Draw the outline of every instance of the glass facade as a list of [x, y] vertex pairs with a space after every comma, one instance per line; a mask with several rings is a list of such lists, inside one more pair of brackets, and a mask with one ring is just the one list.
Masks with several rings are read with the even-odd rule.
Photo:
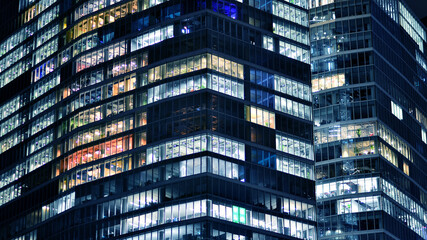
[[[217, 239], [237, 240], [248, 239], [316, 239], [316, 204], [310, 69], [308, 0], [16, 0], [5, 6], [8, 20], [1, 26], [0, 43], [0, 239], [34, 240], [39, 239], [124, 239], [128, 240]], [[414, 172], [408, 162], [409, 174]], [[384, 133], [395, 139], [394, 133]]]
[[425, 29], [406, 5], [404, 1], [396, 0], [374, 0], [352, 1], [317, 0], [309, 2], [310, 39], [311, 49], [314, 135], [314, 150], [318, 229], [318, 239], [427, 239], [426, 163], [427, 147], [425, 139], [427, 102], [427, 90], [425, 80], [426, 71], [424, 50], [426, 45], [425, 36]]

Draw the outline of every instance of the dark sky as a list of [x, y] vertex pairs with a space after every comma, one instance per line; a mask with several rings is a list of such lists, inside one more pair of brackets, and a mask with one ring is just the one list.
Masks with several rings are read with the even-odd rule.
[[421, 19], [425, 17], [427, 17], [427, 0], [406, 0], [406, 1], [416, 15]]

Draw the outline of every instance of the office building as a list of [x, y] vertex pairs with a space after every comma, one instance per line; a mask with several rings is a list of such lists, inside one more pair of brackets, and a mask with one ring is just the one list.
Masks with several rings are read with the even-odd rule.
[[[308, 15], [308, 2], [304, 0], [17, 0], [5, 5], [1, 35], [0, 52], [0, 239], [124, 239], [128, 240], [181, 239], [316, 239], [314, 168]], [[414, 173], [412, 162], [407, 162]]]
[[360, 0], [354, 1], [312, 0], [310, 4], [310, 26], [314, 124], [316, 195], [318, 211], [318, 239], [427, 239], [427, 142], [426, 138], [427, 120], [427, 58], [426, 29], [402, 0]]

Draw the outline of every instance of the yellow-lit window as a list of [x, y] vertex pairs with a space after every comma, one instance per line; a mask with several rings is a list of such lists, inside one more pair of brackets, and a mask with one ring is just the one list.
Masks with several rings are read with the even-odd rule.
[[319, 80], [317, 79], [313, 79], [312, 82], [312, 92], [316, 92], [319, 91]]
[[224, 73], [224, 59], [222, 58], [218, 58], [219, 70], [219, 72]]
[[225, 60], [224, 65], [224, 73], [230, 75], [230, 73], [231, 65], [229, 60]]
[[404, 162], [403, 165], [403, 170], [405, 174], [409, 176], [409, 165], [408, 164]]
[[218, 70], [218, 57], [213, 55], [212, 56], [212, 69], [214, 70]]
[[201, 67], [203, 69], [207, 67], [207, 60], [206, 55], [202, 55], [201, 58], [202, 56]]
[[256, 109], [256, 122], [254, 122], [260, 125], [263, 125], [263, 111], [259, 109]]
[[331, 83], [331, 77], [326, 77], [325, 80], [325, 88], [328, 89], [332, 88]]
[[121, 12], [121, 17], [123, 17], [127, 15], [128, 13], [128, 6], [124, 5], [122, 5]]
[[137, 12], [138, 8], [137, 3], [138, 2], [134, 1], [132, 2], [131, 3], [132, 9], [132, 13], [133, 13]]
[[108, 23], [113, 23], [115, 20], [115, 12], [113, 8], [110, 12], [107, 12], [108, 16]]
[[66, 29], [67, 27], [67, 18], [66, 16], [63, 20], [63, 29]]
[[[257, 121], [256, 116], [257, 116], [256, 112], [256, 108], [252, 107], [250, 109], [250, 118], [249, 120], [254, 123], [258, 122]], [[249, 107], [248, 108], [249, 110]]]
[[246, 106], [245, 108], [246, 120], [257, 124], [271, 128], [275, 129], [275, 114], [263, 109], [251, 106]]
[[101, 27], [104, 25], [104, 13], [102, 13], [98, 15], [98, 26]]
[[120, 11], [120, 7], [121, 6], [115, 8], [115, 18], [120, 18], [121, 16]]

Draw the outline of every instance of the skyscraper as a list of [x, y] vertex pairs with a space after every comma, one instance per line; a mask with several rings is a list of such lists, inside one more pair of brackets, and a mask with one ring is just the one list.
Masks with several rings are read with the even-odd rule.
[[313, 148], [308, 16], [308, 3], [303, 0], [169, 0], [20, 0], [11, 2], [5, 10], [9, 21], [4, 23], [0, 45], [0, 239], [220, 239], [316, 239]]
[[427, 120], [427, 93], [426, 30], [402, 0], [322, 1], [310, 1], [310, 31], [312, 58], [312, 71], [316, 173], [316, 195], [318, 211], [318, 239], [427, 239], [427, 142], [426, 138]]

